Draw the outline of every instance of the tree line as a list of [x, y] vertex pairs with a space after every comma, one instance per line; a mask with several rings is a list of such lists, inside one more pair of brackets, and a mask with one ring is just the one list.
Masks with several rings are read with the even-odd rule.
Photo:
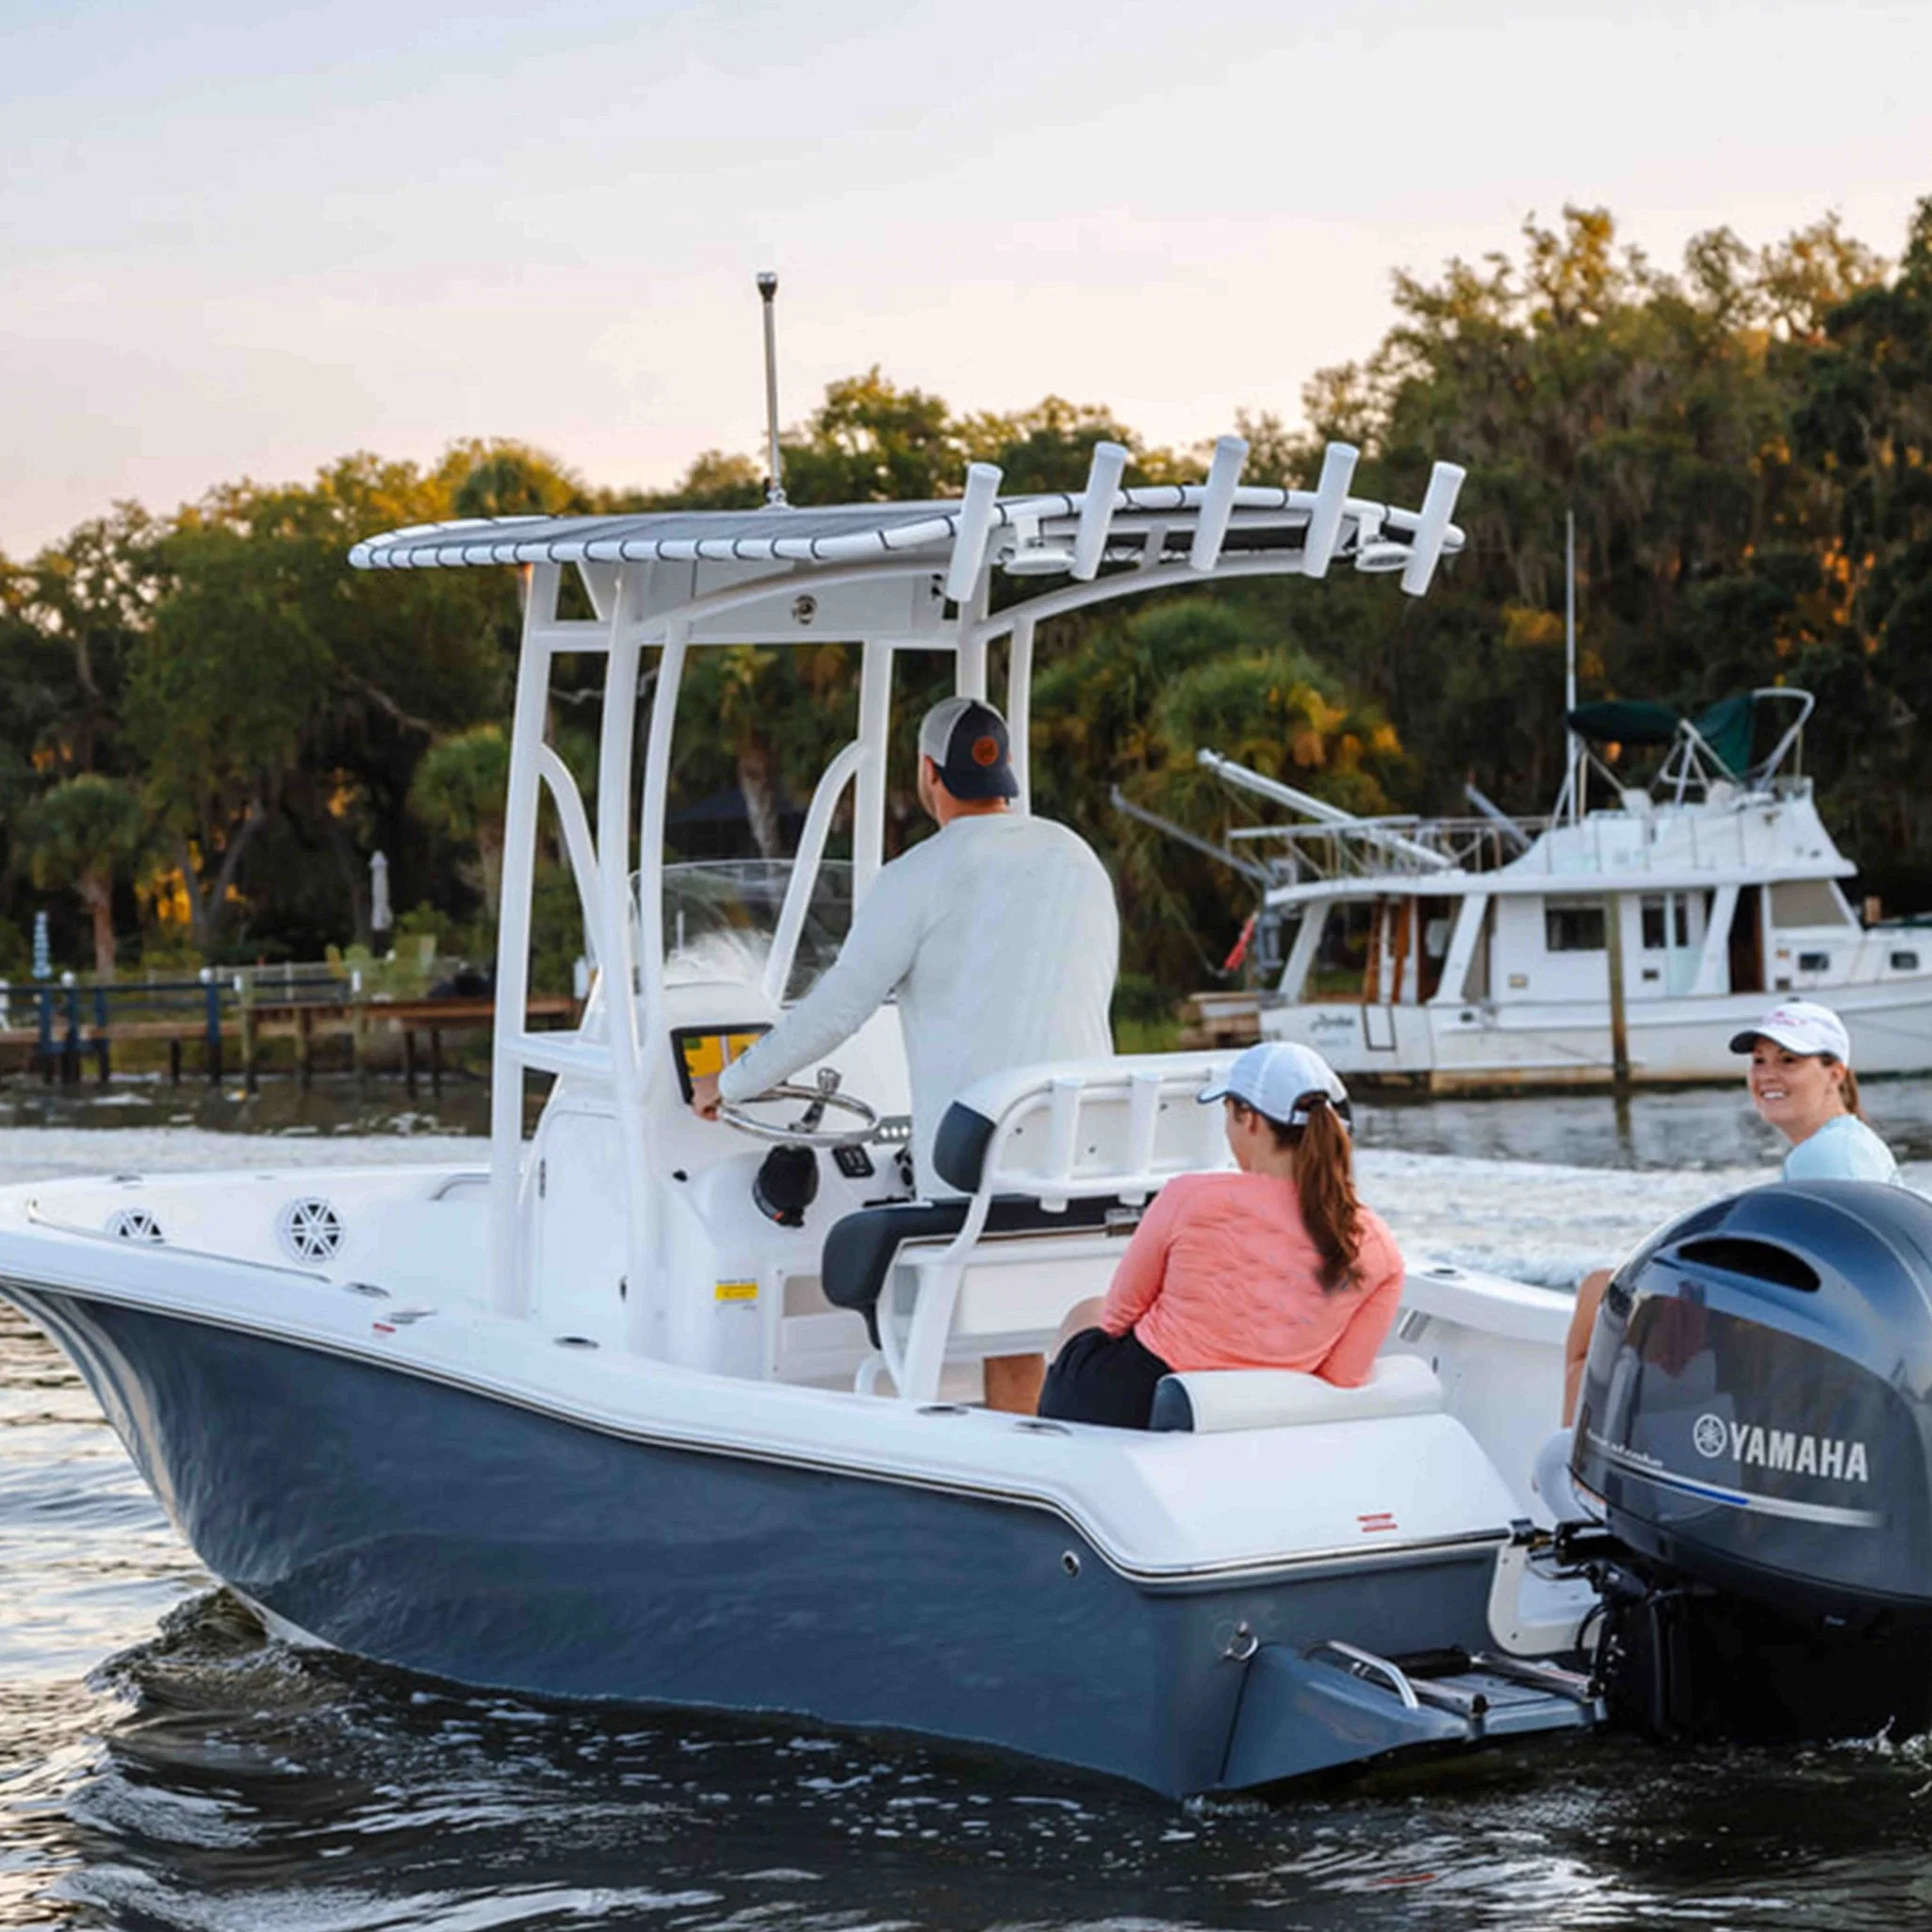
[[[1396, 320], [1373, 352], [1310, 383], [1302, 432], [1265, 413], [1243, 418], [1250, 481], [1310, 483], [1330, 437], [1360, 445], [1359, 492], [1415, 502], [1437, 456], [1464, 463], [1466, 549], [1419, 602], [1378, 580], [1262, 581], [1076, 614], [1042, 630], [1033, 723], [1038, 808], [1076, 825], [1110, 860], [1124, 901], [1126, 998], [1154, 1010], [1217, 974], [1253, 899], [1239, 878], [1115, 812], [1112, 789], [1207, 833], [1242, 811], [1193, 761], [1206, 745], [1357, 810], [1459, 810], [1467, 781], [1518, 812], [1545, 810], [1561, 778], [1565, 513], [1575, 514], [1582, 692], [1699, 707], [1742, 689], [1788, 682], [1819, 697], [1805, 750], [1827, 823], [1891, 910], [1932, 908], [1932, 796], [1918, 779], [1932, 753], [1932, 196], [1887, 262], [1828, 218], [1759, 249], [1722, 228], [1695, 237], [1671, 270], [1621, 242], [1606, 210], [1568, 208], [1557, 225], [1526, 224], [1518, 250], [1395, 280]], [[707, 450], [669, 491], [600, 490], [529, 446], [474, 440], [425, 467], [357, 452], [301, 484], [226, 483], [165, 517], [123, 502], [22, 563], [0, 557], [0, 976], [24, 976], [34, 913], [49, 912], [57, 963], [100, 970], [296, 957], [370, 938], [368, 855], [386, 852], [402, 930], [480, 957], [490, 945], [520, 586], [508, 569], [357, 574], [344, 553], [366, 534], [450, 516], [754, 506], [765, 482], [753, 457]], [[838, 383], [782, 441], [787, 494], [798, 504], [951, 496], [974, 460], [998, 462], [1008, 492], [1078, 487], [1100, 439], [1130, 449], [1129, 482], [1198, 478], [1203, 450], [1155, 448], [1105, 409], [1051, 399], [1020, 413], [962, 413], [875, 369]], [[853, 727], [857, 653], [835, 642], [698, 653], [680, 712], [672, 843], [688, 857], [781, 852], [820, 763]], [[586, 766], [600, 683], [589, 661], [559, 674], [551, 732], [568, 761]], [[540, 888], [547, 977], [568, 970], [571, 897], [553, 860]], [[909, 745], [894, 754], [891, 837], [917, 836]]]

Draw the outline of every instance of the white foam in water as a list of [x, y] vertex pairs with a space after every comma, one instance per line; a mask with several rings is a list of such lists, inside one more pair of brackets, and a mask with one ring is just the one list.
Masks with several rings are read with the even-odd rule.
[[487, 1166], [490, 1142], [481, 1137], [412, 1135], [404, 1141], [395, 1135], [238, 1135], [181, 1126], [106, 1129], [25, 1126], [0, 1129], [0, 1185], [66, 1176], [130, 1172], [147, 1174], [231, 1169], [258, 1171], [295, 1167], [396, 1166], [399, 1156], [426, 1165]]
[[1387, 1220], [1406, 1257], [1445, 1260], [1549, 1286], [1569, 1287], [1593, 1268], [1613, 1265], [1652, 1228], [1703, 1201], [1771, 1178], [1760, 1169], [1676, 1173], [1404, 1154], [1369, 1149], [1358, 1155], [1358, 1187], [1364, 1200]]
[[[1406, 1154], [1367, 1149], [1358, 1157], [1358, 1182], [1363, 1198], [1387, 1220], [1406, 1256], [1437, 1258], [1549, 1286], [1569, 1287], [1592, 1268], [1613, 1265], [1651, 1230], [1710, 1199], [1776, 1180], [1778, 1169], [1772, 1165], [1691, 1171], [1612, 1169]], [[1932, 1193], [1932, 1162], [1903, 1166], [1906, 1184], [1922, 1193]]]

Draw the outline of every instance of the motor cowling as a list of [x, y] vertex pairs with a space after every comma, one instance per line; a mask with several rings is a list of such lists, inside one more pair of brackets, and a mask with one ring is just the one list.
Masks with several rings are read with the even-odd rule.
[[1890, 1721], [1918, 1728], [1932, 1715], [1932, 1203], [1905, 1189], [1858, 1182], [1768, 1185], [1698, 1208], [1657, 1233], [1615, 1272], [1594, 1332], [1575, 1427], [1572, 1478], [1601, 1501], [1613, 1560], [1605, 1568], [1607, 1674], [1613, 1701], [1651, 1728], [1710, 1736], [1855, 1735]]

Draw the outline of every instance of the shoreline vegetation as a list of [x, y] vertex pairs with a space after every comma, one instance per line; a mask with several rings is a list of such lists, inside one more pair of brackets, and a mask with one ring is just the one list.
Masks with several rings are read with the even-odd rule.
[[[1309, 483], [1330, 437], [1360, 444], [1364, 494], [1414, 498], [1436, 456], [1465, 464], [1466, 550], [1419, 603], [1345, 572], [1320, 584], [1277, 580], [1082, 614], [1043, 630], [1034, 713], [1038, 809], [1076, 826], [1108, 859], [1123, 904], [1122, 1023], [1158, 1031], [1183, 993], [1213, 983], [1251, 906], [1244, 882], [1114, 813], [1109, 788], [1205, 832], [1238, 810], [1192, 757], [1207, 745], [1355, 810], [1459, 810], [1465, 779], [1514, 811], [1544, 811], [1561, 778], [1564, 512], [1577, 516], [1580, 695], [1655, 699], [1692, 710], [1750, 687], [1789, 681], [1818, 696], [1804, 754], [1826, 820], [1889, 913], [1932, 907], [1932, 195], [1886, 261], [1829, 217], [1761, 248], [1721, 229], [1695, 237], [1671, 271], [1620, 243], [1607, 210], [1569, 208], [1554, 227], [1527, 223], [1518, 251], [1395, 279], [1396, 321], [1365, 359], [1319, 372], [1304, 391], [1305, 432], [1248, 415], [1249, 481]], [[320, 957], [372, 944], [369, 857], [386, 854], [398, 923], [379, 945], [489, 958], [519, 590], [513, 571], [352, 573], [344, 555], [357, 538], [400, 525], [467, 516], [751, 506], [763, 499], [759, 461], [712, 450], [663, 492], [597, 488], [526, 444], [472, 440], [426, 467], [358, 451], [300, 484], [223, 483], [167, 516], [122, 502], [25, 562], [0, 557], [0, 978], [27, 979], [35, 913], [48, 912], [53, 966], [104, 974]], [[999, 462], [1009, 492], [1079, 486], [1096, 440], [1127, 444], [1130, 482], [1198, 477], [1202, 453], [1152, 447], [1105, 408], [1051, 398], [1015, 414], [962, 413], [875, 369], [838, 383], [783, 441], [787, 494], [797, 503], [951, 496], [973, 460]], [[774, 856], [788, 850], [817, 769], [854, 724], [857, 652], [831, 643], [700, 653], [681, 702], [671, 838], [679, 858]], [[553, 850], [539, 886], [537, 985], [566, 992], [580, 944], [573, 892]], [[598, 726], [598, 666], [565, 663], [552, 690], [552, 740], [581, 768]], [[909, 746], [891, 772], [890, 841], [918, 836]], [[925, 695], [909, 662], [899, 697], [915, 710]]]

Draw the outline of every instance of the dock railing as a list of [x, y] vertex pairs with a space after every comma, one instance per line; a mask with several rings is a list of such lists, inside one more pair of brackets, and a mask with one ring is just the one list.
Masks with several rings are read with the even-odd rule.
[[[21, 985], [0, 981], [0, 1042], [25, 1051], [26, 1065], [49, 1083], [76, 1084], [90, 1059], [102, 1086], [111, 1077], [115, 1048], [139, 1042], [164, 1043], [170, 1081], [180, 1084], [188, 1052], [199, 1047], [200, 1071], [210, 1085], [219, 1085], [226, 1073], [231, 1042], [237, 1049], [243, 1085], [253, 1092], [259, 1077], [264, 1041], [272, 1037], [293, 1041], [295, 1072], [305, 1088], [314, 1077], [319, 1039], [347, 1039], [349, 1072], [365, 1073], [378, 1031], [400, 1033], [401, 1070], [413, 1096], [419, 1077], [418, 1035], [426, 1035], [431, 1088], [441, 1092], [444, 1033], [493, 1025], [496, 1007], [489, 991], [435, 993], [465, 972], [459, 960], [424, 960], [400, 975], [384, 971], [389, 962], [331, 961], [203, 969], [192, 976], [97, 980], [64, 974], [61, 979]], [[537, 995], [529, 1002], [532, 1022], [568, 1023], [578, 1008], [570, 998]]]

